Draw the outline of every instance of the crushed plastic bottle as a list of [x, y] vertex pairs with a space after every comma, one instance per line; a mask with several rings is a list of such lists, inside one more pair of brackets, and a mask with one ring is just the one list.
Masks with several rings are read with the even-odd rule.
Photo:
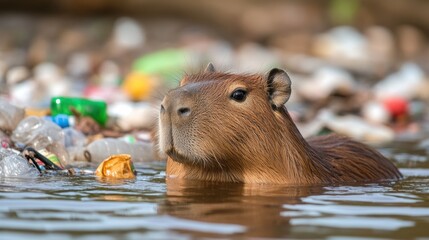
[[119, 139], [109, 138], [105, 138], [94, 141], [87, 146], [84, 154], [86, 159], [91, 162], [99, 163], [107, 158], [112, 155], [119, 154], [129, 154], [135, 162], [145, 162], [153, 160], [152, 143], [143, 142], [129, 143]]
[[5, 100], [0, 98], [0, 130], [11, 131], [15, 129], [15, 128], [18, 124], [24, 117], [25, 113], [24, 109], [15, 106], [9, 103]]
[[30, 164], [27, 160], [16, 152], [10, 149], [0, 148], [0, 178], [7, 177], [35, 177], [39, 175], [39, 173], [35, 167]]
[[126, 154], [119, 154], [117, 155], [113, 155], [103, 161], [98, 167], [95, 172], [95, 175], [99, 177], [117, 178], [124, 179], [133, 179], [136, 175], [136, 171], [132, 161], [130, 155]]
[[39, 117], [30, 116], [26, 118], [21, 121], [13, 132], [11, 136], [12, 141], [16, 143], [25, 145], [30, 146], [38, 150], [45, 149], [50, 152], [57, 156], [60, 160], [62, 165], [66, 166], [69, 162], [69, 157], [67, 152], [64, 146], [64, 134], [62, 130], [58, 125], [54, 123]]

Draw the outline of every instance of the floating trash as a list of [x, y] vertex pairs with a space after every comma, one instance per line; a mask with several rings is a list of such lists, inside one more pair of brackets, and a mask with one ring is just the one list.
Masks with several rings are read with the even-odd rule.
[[103, 177], [123, 179], [133, 179], [136, 175], [136, 171], [133, 164], [131, 160], [131, 156], [127, 154], [121, 154], [117, 155], [113, 155], [103, 161], [98, 167], [95, 172], [95, 175], [99, 177]]

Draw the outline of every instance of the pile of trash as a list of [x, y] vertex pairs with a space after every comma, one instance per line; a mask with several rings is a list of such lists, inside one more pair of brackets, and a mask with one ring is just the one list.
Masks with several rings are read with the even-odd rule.
[[[339, 26], [321, 33], [316, 32], [309, 34], [292, 33], [287, 36], [274, 36], [264, 43], [242, 41], [233, 43], [200, 28], [170, 30], [177, 35], [153, 33], [163, 28], [145, 28], [143, 22], [128, 18], [120, 18], [112, 22], [96, 19], [90, 24], [79, 22], [65, 30], [53, 21], [36, 21], [27, 23], [40, 30], [23, 41], [20, 35], [0, 26], [0, 34], [9, 36], [7, 44], [0, 42], [0, 176], [13, 176], [23, 174], [39, 174], [44, 171], [69, 170], [82, 163], [100, 165], [104, 160], [121, 158], [135, 162], [147, 162], [165, 158], [155, 150], [153, 135], [161, 100], [164, 93], [177, 85], [183, 74], [199, 70], [210, 61], [219, 69], [231, 72], [264, 72], [273, 67], [285, 68], [291, 76], [293, 86], [292, 95], [287, 107], [303, 135], [309, 136], [335, 132], [369, 143], [378, 144], [389, 143], [402, 136], [424, 139], [429, 137], [429, 78], [427, 73], [429, 66], [422, 53], [429, 49], [429, 44], [425, 40], [423, 32], [412, 26], [402, 26], [395, 35], [391, 30], [376, 25], [360, 31], [350, 26]], [[126, 174], [134, 172], [132, 165], [122, 162], [120, 166], [127, 166]], [[17, 172], [9, 172], [8, 167], [12, 161], [16, 166]]]
[[[8, 176], [33, 175], [38, 172], [42, 174], [49, 170], [64, 170], [68, 173], [73, 175], [77, 173], [72, 168], [76, 162], [85, 162], [89, 165], [99, 164], [106, 165], [106, 161], [112, 162], [112, 156], [127, 162], [128, 166], [132, 166], [131, 158], [134, 162], [146, 162], [154, 159], [152, 143], [149, 139], [149, 132], [141, 131], [130, 134], [125, 134], [117, 137], [118, 133], [113, 133], [114, 139], [107, 129], [107, 134], [103, 132], [108, 123], [107, 106], [105, 102], [82, 98], [66, 97], [56, 97], [51, 99], [51, 107], [48, 111], [52, 115], [36, 116], [33, 110], [25, 110], [11, 104], [4, 99], [0, 99], [0, 139], [1, 143], [0, 152], [0, 176]], [[110, 169], [106, 175], [113, 174]]]

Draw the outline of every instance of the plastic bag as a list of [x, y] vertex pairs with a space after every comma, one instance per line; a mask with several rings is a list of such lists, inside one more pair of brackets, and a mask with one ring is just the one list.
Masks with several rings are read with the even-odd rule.
[[99, 177], [103, 177], [123, 179], [133, 179], [136, 175], [134, 166], [131, 160], [131, 156], [127, 154], [120, 154], [118, 155], [113, 155], [103, 161], [98, 167], [95, 172], [95, 175]]

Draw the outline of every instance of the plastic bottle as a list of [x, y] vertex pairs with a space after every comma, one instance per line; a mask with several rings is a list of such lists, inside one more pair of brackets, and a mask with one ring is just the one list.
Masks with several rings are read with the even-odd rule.
[[10, 131], [14, 130], [15, 128], [18, 124], [24, 117], [25, 113], [24, 109], [15, 106], [11, 104], [5, 100], [0, 98], [0, 128], [1, 130]]
[[88, 116], [91, 117], [101, 125], [104, 127], [108, 119], [107, 110], [107, 104], [103, 101], [97, 101], [83, 98], [63, 97], [53, 97], [51, 100], [51, 112], [52, 116], [55, 116], [59, 114], [73, 115], [71, 109], [75, 109], [78, 112], [84, 116]]
[[38, 172], [36, 168], [31, 165], [28, 160], [23, 157], [16, 152], [10, 149], [0, 148], [0, 178], [7, 177], [33, 177], [38, 176]]
[[74, 128], [68, 127], [69, 128], [64, 128], [63, 131], [65, 139], [65, 146], [69, 156], [71, 162], [72, 161], [85, 161], [85, 158], [83, 154], [84, 150], [85, 150], [84, 147], [87, 141], [86, 137], [83, 133], [79, 131]]
[[84, 154], [87, 160], [92, 162], [99, 163], [109, 157], [113, 155], [120, 154], [127, 154], [131, 155], [132, 161], [135, 162], [145, 162], [153, 160], [152, 144], [147, 142], [128, 143], [122, 140], [113, 138], [105, 138], [94, 141], [87, 146]]
[[64, 133], [60, 127], [56, 124], [52, 122], [39, 117], [30, 116], [26, 118], [21, 121], [13, 132], [12, 131], [11, 140], [16, 144], [21, 144], [33, 147], [35, 149], [38, 151], [45, 149], [49, 152], [57, 156], [60, 160], [62, 165], [66, 166], [69, 162], [69, 157], [64, 145], [65, 140], [64, 137]]

